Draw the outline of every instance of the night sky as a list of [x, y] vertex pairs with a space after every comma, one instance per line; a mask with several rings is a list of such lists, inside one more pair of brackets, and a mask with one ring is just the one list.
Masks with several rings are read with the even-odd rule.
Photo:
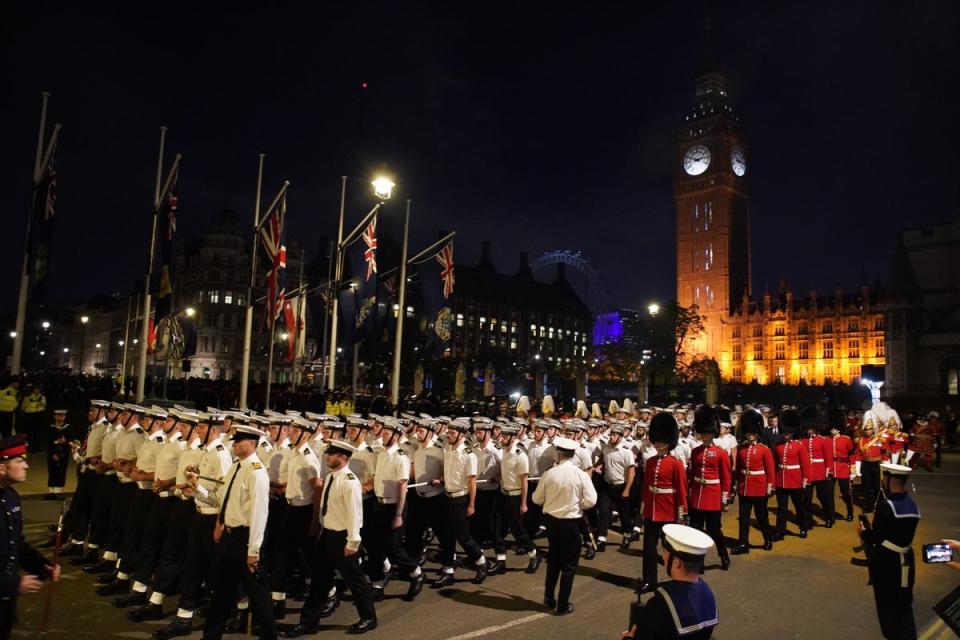
[[[126, 3], [122, 9], [91, 9], [89, 3], [7, 2], [0, 13], [0, 207], [5, 223], [0, 268], [0, 310], [14, 308], [42, 88], [53, 92], [49, 120], [63, 123], [50, 303], [69, 302], [94, 293], [126, 292], [145, 269], [159, 126], [168, 125], [168, 154], [183, 153], [180, 231], [185, 237], [203, 230], [214, 211], [227, 205], [252, 222], [257, 152], [267, 153], [264, 198], [290, 179], [288, 242], [299, 238], [313, 253], [322, 234], [335, 234], [340, 175], [351, 175], [348, 216], [354, 224], [370, 205], [369, 178], [383, 166], [396, 178], [398, 199], [413, 198], [413, 246], [434, 240], [439, 230], [457, 230], [456, 259], [473, 264], [482, 240], [493, 240], [493, 259], [502, 271], [516, 271], [521, 250], [580, 249], [600, 271], [614, 306], [629, 307], [674, 297], [674, 217], [672, 182], [676, 128], [693, 100], [693, 76], [704, 67], [704, 2], [585, 3], [563, 10], [560, 3], [356, 3], [287, 3], [283, 8], [215, 9], [205, 3]], [[727, 77], [749, 144], [755, 296], [785, 276], [798, 291], [856, 287], [861, 273], [885, 279], [899, 229], [947, 220], [960, 206], [960, 37], [960, 7], [949, 0], [934, 2], [716, 2], [713, 23], [716, 58]]]

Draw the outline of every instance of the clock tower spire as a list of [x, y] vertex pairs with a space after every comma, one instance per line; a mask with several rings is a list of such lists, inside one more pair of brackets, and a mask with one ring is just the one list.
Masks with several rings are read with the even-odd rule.
[[696, 306], [703, 317], [705, 332], [687, 350], [692, 355], [704, 355], [720, 360], [726, 320], [740, 305], [745, 292], [749, 294], [751, 286], [748, 151], [741, 132], [740, 122], [730, 97], [725, 76], [714, 68], [696, 77], [693, 104], [679, 127], [674, 169], [677, 235], [677, 302], [684, 307]]

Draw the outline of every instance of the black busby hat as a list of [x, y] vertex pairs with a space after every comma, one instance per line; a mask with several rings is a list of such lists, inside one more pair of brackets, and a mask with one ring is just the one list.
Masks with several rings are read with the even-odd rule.
[[748, 409], [741, 414], [739, 421], [739, 426], [743, 435], [752, 434], [758, 434], [762, 433], [764, 424], [762, 415], [757, 411], [753, 409]]
[[715, 436], [719, 436], [720, 430], [720, 420], [718, 412], [714, 407], [708, 404], [704, 404], [697, 409], [694, 415], [694, 429], [697, 434], [711, 434]]
[[795, 409], [787, 409], [780, 413], [779, 430], [785, 436], [796, 436], [799, 432], [801, 425], [801, 416]]
[[843, 432], [846, 426], [846, 417], [843, 411], [839, 409], [834, 408], [829, 410], [827, 414], [826, 425], [827, 430], [837, 429], [838, 431]]
[[823, 415], [817, 407], [811, 406], [803, 409], [801, 413], [801, 425], [804, 432], [812, 429], [817, 433], [821, 433], [824, 427], [823, 420]]
[[651, 443], [664, 442], [668, 444], [670, 451], [678, 445], [679, 431], [677, 423], [673, 415], [666, 413], [659, 413], [651, 421], [649, 429], [649, 439]]

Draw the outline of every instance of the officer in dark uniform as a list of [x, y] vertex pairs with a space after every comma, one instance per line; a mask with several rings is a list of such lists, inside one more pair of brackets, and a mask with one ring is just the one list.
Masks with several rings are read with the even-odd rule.
[[[55, 581], [59, 579], [61, 567], [50, 562], [26, 543], [23, 537], [23, 519], [20, 497], [12, 485], [26, 480], [28, 465], [25, 457], [27, 449], [27, 434], [20, 434], [0, 440], [0, 640], [8, 640], [16, 617], [16, 599], [18, 595], [36, 593], [42, 586], [42, 581], [48, 577]], [[18, 568], [25, 570], [29, 575], [22, 576], [18, 574]]]
[[906, 489], [911, 467], [890, 463], [881, 463], [883, 497], [877, 501], [872, 526], [868, 527], [861, 523], [859, 533], [868, 549], [869, 574], [883, 637], [889, 639], [916, 639], [917, 633], [912, 608], [915, 567], [912, 543], [921, 515], [917, 506]]
[[718, 607], [711, 589], [699, 576], [707, 552], [714, 544], [713, 540], [703, 532], [683, 525], [669, 524], [663, 526], [662, 555], [670, 581], [660, 583], [655, 593], [645, 606], [638, 602], [631, 606], [631, 628], [623, 637], [639, 640], [644, 639], [664, 640], [678, 638], [686, 640], [703, 640], [711, 637], [714, 628], [719, 622]]
[[63, 409], [54, 410], [54, 421], [49, 428], [49, 440], [47, 448], [48, 480], [48, 492], [44, 499], [49, 500], [63, 500], [62, 492], [66, 481], [66, 475], [71, 452], [67, 436], [70, 425], [65, 422], [67, 411]]

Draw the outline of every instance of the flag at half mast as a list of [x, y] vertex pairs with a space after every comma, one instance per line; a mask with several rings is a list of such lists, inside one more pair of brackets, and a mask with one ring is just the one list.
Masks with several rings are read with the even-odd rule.
[[259, 230], [261, 245], [267, 255], [268, 268], [266, 273], [267, 295], [266, 301], [267, 311], [265, 319], [273, 323], [279, 318], [284, 305], [285, 295], [286, 248], [284, 241], [284, 227], [287, 210], [286, 195], [285, 190], [274, 207], [267, 213]]
[[160, 240], [159, 254], [160, 258], [159, 283], [157, 288], [156, 319], [158, 324], [172, 312], [172, 307], [174, 286], [173, 275], [174, 248], [173, 244], [176, 231], [179, 202], [178, 193], [179, 163], [175, 163], [166, 194], [161, 199], [161, 207], [158, 213], [160, 223], [163, 230]]

